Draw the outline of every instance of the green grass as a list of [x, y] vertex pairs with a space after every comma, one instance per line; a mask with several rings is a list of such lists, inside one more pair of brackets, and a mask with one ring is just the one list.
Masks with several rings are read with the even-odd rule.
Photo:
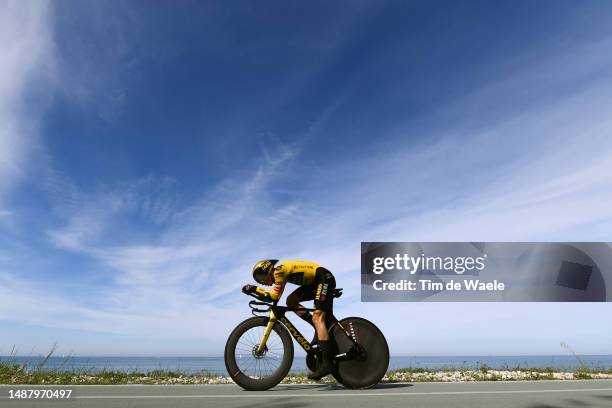
[[[12, 363], [0, 361], [0, 384], [65, 385], [78, 385], [143, 384], [212, 384], [229, 382], [227, 378], [207, 372], [190, 374], [179, 371], [156, 370], [148, 372], [133, 371], [129, 372], [106, 370], [93, 372], [89, 371], [70, 371], [47, 369], [41, 364], [33, 365]], [[493, 372], [505, 371], [530, 373], [528, 378], [518, 380], [537, 380], [553, 379], [553, 373], [561, 371], [550, 368], [520, 368], [505, 370], [493, 370], [487, 367], [482, 367], [478, 370], [446, 368], [439, 370], [431, 370], [420, 368], [410, 368], [388, 371], [385, 381], [390, 382], [405, 381], [416, 382], [439, 381], [439, 375], [456, 375], [465, 380], [476, 381], [496, 381], [509, 379]], [[573, 372], [575, 379], [591, 379], [593, 374], [605, 374], [612, 375], [612, 370], [584, 369], [563, 372]], [[289, 375], [283, 383], [308, 383], [306, 375], [301, 373]], [[327, 377], [326, 382], [333, 382], [332, 377]]]
[[612, 378], [612, 369], [581, 368], [576, 370], [567, 370], [555, 369], [548, 367], [543, 368], [535, 367], [523, 367], [496, 369], [492, 369], [486, 366], [482, 366], [478, 369], [454, 368], [446, 368], [437, 370], [433, 370], [421, 368], [404, 368], [387, 372], [387, 381], [392, 382], [400, 381], [415, 382], [446, 381], [518, 381], [541, 380], [570, 379], [592, 379], [603, 374], [608, 378]]
[[42, 367], [14, 364], [0, 361], [0, 384], [58, 384], [67, 385], [90, 384], [158, 384], [185, 383], [206, 383], [217, 382], [220, 376], [205, 372], [190, 374], [177, 371], [171, 371], [157, 370], [149, 372], [133, 371], [129, 372], [105, 370], [95, 372], [46, 369]]

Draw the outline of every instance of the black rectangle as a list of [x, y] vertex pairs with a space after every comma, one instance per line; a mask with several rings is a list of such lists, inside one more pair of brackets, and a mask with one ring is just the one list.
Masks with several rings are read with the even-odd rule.
[[587, 289], [593, 268], [593, 266], [576, 263], [567, 261], [563, 261], [557, 278], [556, 284], [564, 287], [581, 290], [585, 291]]

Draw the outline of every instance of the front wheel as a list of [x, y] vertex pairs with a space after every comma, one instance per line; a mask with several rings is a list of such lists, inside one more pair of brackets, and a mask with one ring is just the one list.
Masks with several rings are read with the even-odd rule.
[[227, 371], [233, 380], [245, 390], [258, 391], [266, 390], [275, 386], [288, 374], [293, 360], [294, 351], [291, 337], [285, 328], [279, 323], [275, 324], [262, 353], [257, 353], [258, 346], [262, 338], [269, 319], [264, 317], [253, 317], [242, 322], [231, 333], [226, 344], [224, 357]]
[[[357, 353], [358, 357], [348, 360], [338, 361], [334, 376], [336, 380], [348, 388], [354, 389], [369, 388], [375, 386], [384, 376], [389, 366], [389, 350], [387, 342], [382, 332], [372, 323], [365, 319], [357, 317], [349, 317], [338, 322], [342, 327], [334, 326], [334, 337], [339, 353]], [[359, 351], [355, 348], [354, 343], [348, 338], [347, 332], [359, 346]]]

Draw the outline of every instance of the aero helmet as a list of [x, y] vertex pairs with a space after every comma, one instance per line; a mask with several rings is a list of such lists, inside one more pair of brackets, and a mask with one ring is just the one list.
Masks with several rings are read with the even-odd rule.
[[269, 281], [270, 278], [274, 269], [274, 265], [279, 261], [275, 259], [266, 259], [268, 260], [263, 260], [256, 263], [253, 268], [253, 276], [254, 280], [261, 284], [266, 284], [265, 282]]

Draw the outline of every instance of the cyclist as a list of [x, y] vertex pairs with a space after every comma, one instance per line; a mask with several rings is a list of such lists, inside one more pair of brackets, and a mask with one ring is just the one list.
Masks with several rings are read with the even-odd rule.
[[273, 259], [258, 261], [253, 268], [253, 277], [258, 283], [268, 286], [272, 285], [272, 289], [266, 289], [251, 285], [245, 285], [242, 290], [246, 294], [252, 295], [263, 301], [279, 301], [287, 281], [300, 286], [288, 296], [286, 302], [289, 307], [304, 308], [299, 301], [314, 300], [315, 311], [311, 314], [307, 311], [295, 311], [298, 316], [315, 327], [318, 343], [321, 353], [322, 360], [315, 372], [309, 374], [308, 378], [318, 380], [332, 372], [331, 353], [329, 342], [329, 337], [325, 321], [326, 315], [333, 313], [333, 292], [336, 286], [335, 278], [330, 271], [315, 263], [304, 261], [280, 261]]

